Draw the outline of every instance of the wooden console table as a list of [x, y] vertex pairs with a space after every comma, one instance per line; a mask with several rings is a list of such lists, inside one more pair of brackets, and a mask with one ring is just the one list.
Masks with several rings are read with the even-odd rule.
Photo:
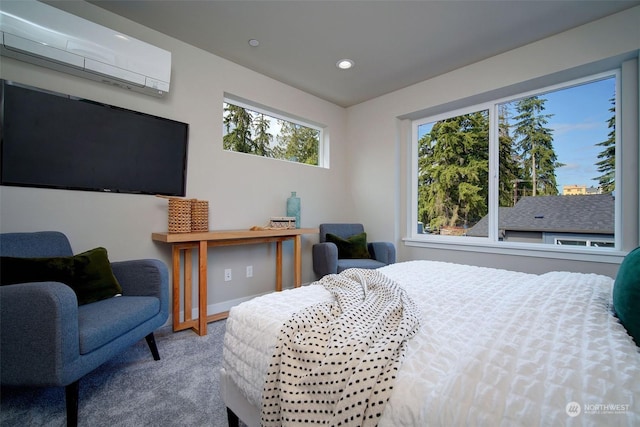
[[[173, 330], [177, 331], [191, 328], [200, 335], [207, 335], [207, 323], [227, 318], [228, 312], [207, 315], [207, 247], [268, 243], [276, 242], [276, 291], [282, 291], [282, 243], [287, 240], [294, 240], [294, 286], [298, 288], [301, 284], [301, 235], [306, 234], [317, 234], [319, 229], [307, 228], [299, 229], [265, 230], [254, 231], [244, 230], [215, 231], [184, 233], [152, 233], [152, 240], [172, 244], [173, 325]], [[195, 248], [198, 252], [198, 319], [192, 319], [192, 308], [191, 304], [192, 288], [192, 252]], [[184, 251], [184, 320], [180, 322], [180, 287], [181, 255]]]

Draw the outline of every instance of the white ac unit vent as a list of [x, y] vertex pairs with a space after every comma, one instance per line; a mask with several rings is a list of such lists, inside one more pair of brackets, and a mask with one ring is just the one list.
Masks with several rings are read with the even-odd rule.
[[151, 95], [161, 97], [169, 92], [171, 67], [171, 52], [167, 51], [53, 7], [33, 0], [0, 1], [0, 32], [1, 38], [0, 55], [17, 59], [64, 72]]

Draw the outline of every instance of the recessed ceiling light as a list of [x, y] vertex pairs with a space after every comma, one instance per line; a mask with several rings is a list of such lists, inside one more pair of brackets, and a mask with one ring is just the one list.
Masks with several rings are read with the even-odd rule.
[[259, 45], [259, 41], [256, 39], [250, 39], [248, 42], [249, 45], [253, 47], [257, 47]]
[[345, 70], [349, 69], [353, 67], [354, 63], [352, 60], [348, 59], [340, 59], [336, 64], [337, 67], [341, 69]]

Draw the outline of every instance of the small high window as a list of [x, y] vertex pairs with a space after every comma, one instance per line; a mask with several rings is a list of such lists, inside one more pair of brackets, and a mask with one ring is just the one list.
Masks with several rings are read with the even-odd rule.
[[309, 123], [258, 107], [255, 107], [233, 99], [225, 98], [223, 105], [223, 146], [226, 150], [317, 166], [321, 166], [323, 131], [321, 127]]

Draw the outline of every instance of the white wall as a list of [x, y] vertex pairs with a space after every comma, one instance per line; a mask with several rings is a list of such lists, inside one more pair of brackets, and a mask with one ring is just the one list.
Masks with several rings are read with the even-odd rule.
[[[172, 76], [170, 93], [165, 99], [158, 99], [6, 58], [1, 59], [0, 74], [2, 78], [58, 92], [75, 95], [138, 111], [189, 123], [189, 142], [187, 196], [209, 201], [211, 229], [247, 229], [254, 225], [265, 225], [270, 216], [285, 216], [285, 202], [291, 191], [297, 191], [302, 203], [301, 222], [303, 227], [314, 227], [326, 220], [351, 220], [353, 211], [349, 193], [343, 190], [349, 182], [345, 174], [346, 140], [346, 115], [344, 109], [110, 13], [85, 2], [64, 2], [64, 8], [76, 14], [172, 52]], [[106, 247], [112, 260], [139, 258], [159, 258], [170, 264], [169, 246], [151, 241], [151, 232], [167, 231], [167, 201], [150, 195], [113, 194], [36, 188], [0, 187], [0, 231], [60, 230], [68, 234], [75, 253], [99, 246]], [[331, 169], [326, 169], [224, 151], [222, 147], [222, 105], [225, 92], [329, 126], [331, 148]], [[210, 249], [209, 254], [209, 304], [218, 304], [273, 290], [275, 282], [275, 245], [263, 245]], [[303, 237], [303, 282], [315, 281], [311, 261], [311, 244], [317, 241], [317, 235]], [[284, 258], [284, 287], [292, 287], [291, 242], [286, 242]], [[233, 281], [223, 282], [223, 268], [233, 268]], [[244, 278], [246, 265], [253, 265], [254, 278]]]
[[[637, 55], [640, 48], [640, 6], [626, 11], [468, 66], [355, 106], [348, 108], [348, 132], [350, 167], [349, 171], [357, 217], [363, 217], [377, 238], [396, 241], [400, 260], [431, 259], [513, 269], [532, 272], [542, 272], [554, 269], [603, 273], [614, 277], [618, 264], [531, 258], [526, 257], [406, 246], [401, 240], [406, 234], [409, 153], [410, 139], [410, 118], [419, 117], [422, 111], [435, 111], [445, 105], [463, 106], [465, 99], [481, 97], [488, 93], [498, 93], [507, 87], [521, 88], [534, 84], [548, 84], [559, 76], [575, 78], [575, 74], [608, 66], [611, 58], [622, 58]], [[626, 161], [633, 173], [626, 177], [624, 234], [630, 236], [626, 241], [625, 250], [638, 244], [638, 131], [637, 104], [635, 119], [626, 123], [627, 134], [631, 139], [632, 150], [625, 153]]]

